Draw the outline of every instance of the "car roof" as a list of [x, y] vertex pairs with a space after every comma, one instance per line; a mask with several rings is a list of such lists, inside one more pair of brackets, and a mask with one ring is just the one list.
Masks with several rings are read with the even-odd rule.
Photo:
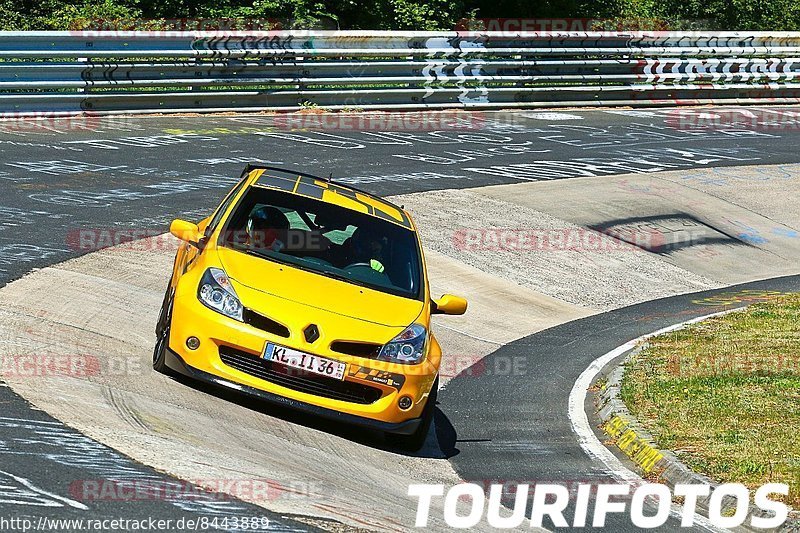
[[403, 208], [386, 200], [347, 185], [341, 184], [328, 179], [293, 170], [251, 164], [246, 167], [243, 174], [252, 176], [251, 186], [272, 189], [311, 198], [375, 216], [414, 231], [414, 227], [412, 221]]

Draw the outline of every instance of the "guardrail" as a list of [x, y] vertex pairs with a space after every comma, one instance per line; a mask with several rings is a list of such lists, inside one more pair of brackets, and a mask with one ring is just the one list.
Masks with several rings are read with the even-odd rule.
[[277, 32], [73, 32], [0, 32], [0, 114], [150, 112], [249, 110], [293, 110], [304, 104], [336, 109], [391, 109], [703, 104], [720, 103], [800, 103], [800, 32], [737, 32], [712, 34], [647, 32], [624, 33], [388, 32], [379, 31]]

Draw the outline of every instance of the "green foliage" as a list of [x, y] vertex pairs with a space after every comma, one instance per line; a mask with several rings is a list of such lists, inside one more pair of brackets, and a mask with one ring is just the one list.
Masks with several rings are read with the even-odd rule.
[[797, 326], [800, 315], [800, 292], [755, 304], [747, 310], [709, 319], [680, 330], [652, 338], [626, 365], [620, 393], [627, 406], [656, 440], [660, 447], [675, 450], [688, 465], [720, 482], [741, 482], [752, 488], [767, 482], [781, 482], [790, 484], [790, 492], [785, 501], [794, 506], [800, 505], [800, 462], [796, 461], [800, 438], [796, 429], [800, 423], [800, 331]]
[[28, 22], [22, 13], [18, 11], [17, 7], [13, 1], [9, 0], [0, 0], [0, 30], [25, 30], [30, 29]]
[[88, 26], [97, 28], [98, 22], [109, 23], [119, 20], [132, 20], [141, 18], [141, 11], [129, 2], [116, 2], [112, 0], [104, 0], [100, 2], [87, 1], [81, 4], [75, 4], [60, 2], [51, 2], [52, 11], [43, 15], [39, 20], [43, 29], [61, 30], [80, 29]]
[[535, 2], [525, 0], [170, 0], [0, 0], [0, 26], [5, 30], [98, 28], [98, 20], [109, 26], [116, 20], [122, 28], [159, 28], [178, 18], [236, 19], [238, 27], [247, 27], [248, 22], [280, 21], [282, 27], [311, 28], [431, 30], [453, 29], [457, 21], [467, 18], [546, 19], [605, 19], [629, 28], [641, 21], [640, 29], [658, 28], [685, 29], [748, 30], [800, 30], [800, 0], [542, 0]]
[[455, 3], [444, 0], [429, 0], [425, 2], [419, 2], [415, 0], [390, 0], [389, 5], [393, 19], [392, 28], [404, 30], [435, 30], [452, 29], [455, 22], [453, 10]]

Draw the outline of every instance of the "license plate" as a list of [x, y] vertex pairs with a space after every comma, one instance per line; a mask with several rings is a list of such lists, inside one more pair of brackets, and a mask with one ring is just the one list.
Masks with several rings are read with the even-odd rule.
[[346, 367], [345, 363], [306, 353], [270, 343], [267, 343], [264, 353], [263, 358], [267, 360], [276, 362], [292, 368], [303, 370], [307, 372], [342, 380], [344, 377]]

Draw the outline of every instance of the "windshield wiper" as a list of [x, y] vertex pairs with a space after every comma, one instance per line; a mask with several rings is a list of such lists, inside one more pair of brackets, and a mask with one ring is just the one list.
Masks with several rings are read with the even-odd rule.
[[372, 289], [376, 288], [364, 282], [330, 271], [324, 270], [316, 270], [313, 272], [316, 272], [330, 278], [350, 283], [359, 286]]
[[375, 287], [364, 282], [328, 270], [312, 268], [308, 266], [278, 258], [273, 255], [269, 255], [250, 248], [233, 248], [247, 254], [279, 263], [287, 266], [294, 267], [307, 272], [313, 273], [366, 288], [375, 290]]
[[245, 247], [240, 248], [236, 247], [232, 248], [236, 250], [251, 255], [261, 258], [274, 261], [286, 265], [290, 265], [292, 264], [284, 260], [279, 259], [275, 257], [251, 248]]

